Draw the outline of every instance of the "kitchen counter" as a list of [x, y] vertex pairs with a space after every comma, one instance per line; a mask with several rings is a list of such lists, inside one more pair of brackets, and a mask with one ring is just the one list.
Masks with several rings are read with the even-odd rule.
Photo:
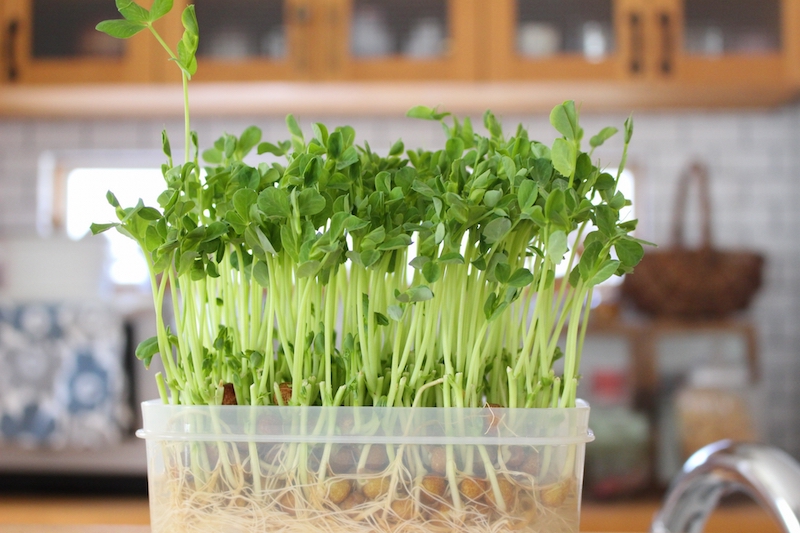
[[150, 533], [150, 526], [127, 526], [95, 525], [91, 526], [83, 525], [62, 526], [31, 524], [25, 525], [0, 525], [0, 533]]
[[[0, 495], [0, 533], [149, 533], [149, 511], [147, 498], [29, 497]], [[647, 531], [653, 516], [661, 503], [656, 497], [605, 503], [589, 501], [583, 502], [581, 516], [581, 531], [630, 533]], [[713, 513], [705, 529], [705, 533], [778, 533], [782, 531], [761, 508], [744, 497], [724, 504]], [[60, 524], [77, 524], [71, 526]]]

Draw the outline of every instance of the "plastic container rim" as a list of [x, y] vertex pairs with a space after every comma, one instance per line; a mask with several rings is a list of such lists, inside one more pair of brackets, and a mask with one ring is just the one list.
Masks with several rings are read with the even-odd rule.
[[[441, 435], [333, 435], [325, 433], [311, 434], [286, 434], [203, 433], [191, 433], [175, 431], [155, 431], [143, 428], [136, 431], [136, 437], [149, 441], [206, 442], [222, 441], [229, 442], [282, 443], [308, 443], [319, 444], [328, 443], [351, 444], [430, 444], [435, 445], [458, 444], [485, 445], [493, 446], [502, 445], [526, 445], [551, 446], [585, 444], [594, 440], [594, 433], [587, 427], [575, 427], [579, 432], [569, 435], [541, 436], [510, 435], [453, 436]], [[410, 411], [414, 409], [423, 410], [435, 409], [441, 411], [446, 410], [457, 417], [459, 413], [488, 414], [501, 418], [505, 413], [540, 411], [562, 411], [566, 414], [572, 412], [588, 418], [589, 405], [584, 400], [577, 400], [575, 408], [441, 408], [419, 407], [415, 408], [391, 407], [331, 407], [281, 406], [253, 406], [266, 412], [275, 411], [285, 413], [297, 412], [298, 416], [306, 409], [341, 409], [362, 410], [373, 412], [377, 409], [388, 410], [404, 409]], [[172, 410], [183, 408], [187, 411], [213, 409], [222, 412], [252, 406], [204, 406], [164, 404], [161, 400], [150, 400], [142, 402], [143, 411], [161, 406]]]

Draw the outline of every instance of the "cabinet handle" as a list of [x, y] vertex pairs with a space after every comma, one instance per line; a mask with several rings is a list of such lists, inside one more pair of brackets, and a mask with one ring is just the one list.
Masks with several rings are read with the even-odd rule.
[[[339, 34], [340, 15], [338, 7], [335, 5], [331, 5], [329, 12], [329, 30], [335, 35]], [[339, 53], [337, 47], [333, 46], [328, 46], [329, 54], [329, 69], [330, 73], [334, 74], [338, 71], [339, 65]]]
[[659, 67], [663, 75], [671, 75], [673, 68], [673, 48], [672, 19], [669, 13], [665, 12], [659, 15], [658, 20], [661, 32], [661, 57]]
[[[308, 38], [307, 31], [303, 31], [299, 38], [294, 41], [297, 46], [297, 63], [298, 67], [302, 72], [306, 72], [309, 67], [309, 57]], [[300, 27], [306, 28], [311, 20], [311, 13], [309, 7], [304, 4], [296, 6], [293, 12], [293, 23]]]
[[629, 68], [631, 73], [638, 74], [642, 72], [643, 68], [644, 46], [644, 39], [642, 18], [639, 13], [634, 12], [630, 14], [629, 21], [631, 37], [630, 43], [631, 49], [631, 56]]
[[19, 22], [15, 19], [9, 22], [7, 26], [6, 38], [7, 80], [12, 82], [17, 80], [19, 73], [17, 62], [17, 57], [16, 48], [19, 31]]

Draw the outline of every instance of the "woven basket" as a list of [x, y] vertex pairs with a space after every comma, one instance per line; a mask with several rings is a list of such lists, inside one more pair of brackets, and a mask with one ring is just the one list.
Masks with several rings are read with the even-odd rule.
[[[711, 245], [711, 214], [707, 168], [699, 163], [693, 163], [681, 176], [678, 186], [673, 223], [673, 243], [669, 248], [648, 252], [632, 274], [626, 276], [622, 289], [623, 296], [631, 301], [640, 310], [656, 317], [689, 318], [722, 318], [732, 313], [747, 308], [761, 284], [764, 259], [760, 254], [743, 250], [718, 250]], [[684, 218], [689, 187], [695, 181], [699, 192], [702, 229], [702, 239], [699, 249], [689, 249], [684, 244]]]

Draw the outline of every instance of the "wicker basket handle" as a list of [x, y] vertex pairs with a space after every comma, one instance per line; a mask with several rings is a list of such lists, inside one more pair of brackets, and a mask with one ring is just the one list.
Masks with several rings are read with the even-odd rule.
[[702, 229], [700, 249], [711, 249], [711, 211], [708, 172], [707, 168], [703, 163], [694, 162], [682, 173], [679, 179], [675, 204], [672, 231], [672, 243], [678, 247], [685, 247], [684, 237], [685, 229], [685, 214], [689, 188], [692, 182], [697, 182], [700, 205], [700, 212]]

